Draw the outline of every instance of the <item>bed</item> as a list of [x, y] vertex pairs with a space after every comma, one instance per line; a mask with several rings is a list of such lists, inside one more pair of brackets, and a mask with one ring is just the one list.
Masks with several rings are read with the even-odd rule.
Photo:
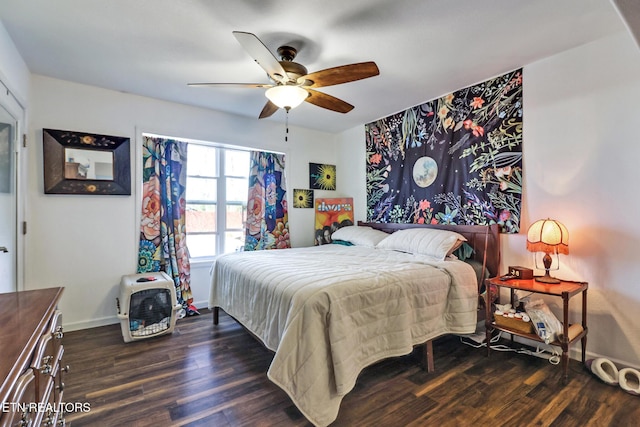
[[[478, 320], [480, 295], [484, 274], [497, 275], [499, 265], [499, 227], [362, 223], [336, 231], [334, 244], [294, 249], [234, 253], [219, 257], [213, 265], [209, 307], [213, 309], [213, 322], [217, 325], [220, 308], [229, 314], [275, 354], [267, 374], [269, 379], [283, 389], [309, 421], [318, 426], [329, 425], [337, 416], [341, 400], [355, 385], [358, 375], [365, 367], [385, 358], [408, 354], [418, 345], [425, 345], [426, 367], [433, 370], [432, 340], [443, 335], [474, 333]], [[469, 260], [464, 261], [453, 259], [448, 246], [451, 239], [463, 240]], [[428, 241], [425, 247], [426, 237], [435, 234], [440, 237]], [[455, 232], [462, 239], [450, 237]]]

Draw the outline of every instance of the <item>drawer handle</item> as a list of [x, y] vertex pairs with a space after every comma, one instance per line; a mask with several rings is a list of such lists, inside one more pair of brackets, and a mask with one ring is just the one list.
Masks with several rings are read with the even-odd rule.
[[64, 382], [60, 382], [60, 385], [56, 387], [59, 391], [64, 391], [65, 386]]
[[32, 424], [32, 419], [28, 418], [28, 414], [26, 411], [22, 413], [22, 417], [18, 423], [17, 425], [20, 427], [30, 427]]
[[64, 334], [63, 333], [63, 327], [59, 325], [54, 334], [54, 337], [57, 339], [62, 339]]
[[53, 416], [51, 413], [47, 413], [47, 417], [43, 420], [43, 425], [49, 427], [53, 425]]
[[68, 373], [70, 369], [70, 367], [68, 364], [66, 365], [60, 369], [66, 373]]
[[52, 370], [51, 362], [53, 358], [54, 357], [49, 355], [44, 357], [42, 361], [44, 365], [40, 368], [40, 372], [45, 375], [51, 374]]

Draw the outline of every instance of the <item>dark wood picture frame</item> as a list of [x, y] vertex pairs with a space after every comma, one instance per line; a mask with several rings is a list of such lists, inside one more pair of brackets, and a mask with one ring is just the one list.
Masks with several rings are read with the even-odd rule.
[[[107, 195], [131, 195], [130, 138], [53, 129], [43, 129], [44, 194], [84, 194]], [[102, 178], [92, 178], [77, 173], [71, 178], [68, 167], [75, 165], [67, 161], [65, 154], [65, 149], [80, 150], [85, 150], [89, 153], [94, 152], [103, 156], [105, 152], [112, 154], [111, 170]]]

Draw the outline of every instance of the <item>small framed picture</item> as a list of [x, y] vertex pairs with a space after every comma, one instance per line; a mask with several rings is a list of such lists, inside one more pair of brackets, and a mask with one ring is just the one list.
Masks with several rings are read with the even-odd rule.
[[294, 197], [293, 204], [293, 208], [314, 208], [314, 191], [309, 189], [293, 189], [293, 196]]
[[336, 165], [325, 164], [309, 163], [309, 185], [311, 189], [328, 190], [336, 190]]

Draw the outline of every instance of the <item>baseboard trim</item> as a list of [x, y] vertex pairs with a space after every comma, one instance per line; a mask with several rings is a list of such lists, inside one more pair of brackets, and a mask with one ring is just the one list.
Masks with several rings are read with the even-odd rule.
[[[114, 324], [118, 324], [120, 321], [116, 315], [97, 319], [93, 319], [75, 322], [67, 323], [63, 322], [63, 327], [65, 331], [69, 332], [73, 331], [105, 326]], [[208, 304], [208, 301], [199, 301], [192, 304], [199, 308], [207, 308]], [[63, 317], [64, 319], [64, 312]]]
[[119, 319], [115, 316], [111, 316], [102, 318], [76, 322], [68, 323], [63, 322], [64, 331], [68, 332], [110, 325], [119, 323]]

